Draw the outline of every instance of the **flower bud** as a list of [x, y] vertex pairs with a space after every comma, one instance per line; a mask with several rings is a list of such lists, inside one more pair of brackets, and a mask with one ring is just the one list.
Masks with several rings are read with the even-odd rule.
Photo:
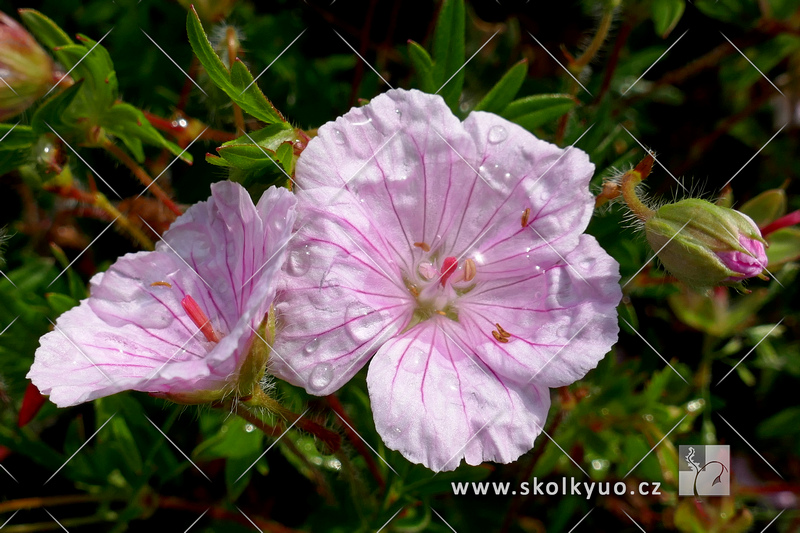
[[662, 206], [644, 223], [646, 238], [667, 270], [686, 284], [696, 287], [709, 287], [721, 284], [734, 284], [744, 279], [760, 275], [767, 263], [764, 240], [757, 226], [748, 216], [732, 209], [718, 206], [704, 200], [691, 198]]
[[53, 61], [28, 32], [12, 18], [0, 11], [0, 78], [0, 121], [4, 121], [23, 112], [52, 86], [55, 77]]

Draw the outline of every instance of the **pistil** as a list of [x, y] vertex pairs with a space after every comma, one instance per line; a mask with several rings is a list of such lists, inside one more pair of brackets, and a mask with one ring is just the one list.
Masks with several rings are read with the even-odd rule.
[[190, 295], [186, 295], [181, 302], [183, 308], [189, 317], [204, 335], [208, 341], [216, 343], [221, 340], [214, 330], [211, 322], [195, 300]]

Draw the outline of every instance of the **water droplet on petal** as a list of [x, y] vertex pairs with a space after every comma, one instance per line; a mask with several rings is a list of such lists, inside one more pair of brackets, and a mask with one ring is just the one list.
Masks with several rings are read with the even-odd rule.
[[334, 143], [341, 145], [345, 144], [346, 140], [344, 135], [342, 131], [337, 129], [335, 131], [334, 129], [333, 139]]
[[412, 373], [417, 373], [423, 370], [427, 362], [428, 358], [427, 354], [422, 350], [418, 348], [412, 348], [404, 355], [403, 367], [408, 371]]
[[320, 344], [319, 338], [315, 338], [310, 341], [304, 346], [303, 351], [305, 355], [310, 355], [314, 353], [318, 348]]
[[488, 136], [488, 141], [493, 144], [496, 144], [504, 141], [508, 137], [508, 133], [504, 126], [496, 125], [489, 129]]
[[545, 188], [543, 187], [539, 193], [538, 198], [542, 201], [546, 201], [548, 200], [550, 196], [549, 191]]
[[275, 233], [279, 233], [283, 232], [285, 227], [286, 223], [285, 217], [274, 217], [271, 222], [272, 228]]
[[589, 258], [582, 260], [580, 263], [581, 268], [585, 271], [589, 271], [592, 267], [594, 265], [595, 259], [593, 258]]
[[400, 118], [402, 117], [402, 111], [399, 109], [395, 109], [395, 112], [399, 119]]
[[310, 269], [312, 260], [308, 245], [305, 245], [301, 248], [297, 248], [291, 251], [287, 263], [287, 272], [291, 275], [297, 277], [305, 275]]
[[312, 370], [309, 380], [309, 387], [313, 390], [318, 391], [323, 389], [330, 384], [333, 378], [333, 367], [328, 363], [321, 363]]
[[352, 302], [347, 308], [345, 314], [345, 329], [354, 341], [359, 342], [364, 342], [374, 338], [382, 330], [383, 320], [382, 313], [376, 311], [372, 308], [359, 302]]
[[394, 433], [398, 435], [402, 433], [402, 429], [398, 427], [393, 427], [392, 430]]

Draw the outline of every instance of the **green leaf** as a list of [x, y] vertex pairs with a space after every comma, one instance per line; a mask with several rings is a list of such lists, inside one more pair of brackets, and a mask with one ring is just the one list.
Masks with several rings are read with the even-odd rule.
[[7, 151], [23, 149], [29, 149], [36, 140], [38, 138], [30, 126], [18, 124], [17, 125], [4, 123], [0, 125], [0, 139], [3, 139], [0, 143], [0, 151]]
[[789, 435], [796, 435], [800, 434], [800, 425], [796, 424], [800, 416], [800, 407], [790, 407], [763, 421], [757, 428], [757, 433], [758, 437], [763, 439], [781, 437]]
[[787, 210], [787, 198], [784, 189], [771, 189], [761, 193], [744, 203], [738, 210], [743, 213], [749, 216], [759, 227], [763, 227], [784, 215]]
[[78, 305], [78, 301], [67, 295], [58, 293], [47, 293], [45, 296], [53, 311], [55, 316], [59, 316], [70, 309]]
[[275, 152], [251, 143], [247, 144], [220, 146], [217, 150], [218, 154], [227, 162], [232, 166], [244, 170], [258, 170], [268, 168], [273, 166], [277, 158]]
[[434, 93], [437, 88], [434, 83], [433, 78], [433, 60], [425, 49], [415, 41], [408, 40], [408, 48], [409, 56], [416, 72], [418, 77], [420, 91], [421, 90], [428, 93]]
[[652, 15], [656, 33], [663, 38], [667, 37], [675, 27], [679, 21], [685, 9], [685, 0], [653, 0], [652, 9]]
[[43, 44], [51, 49], [72, 44], [74, 43], [63, 30], [49, 18], [37, 11], [32, 9], [20, 9], [19, 12], [21, 19], [33, 35]]
[[[61, 47], [58, 51], [67, 68], [74, 67], [71, 75], [75, 78], [85, 80], [84, 89], [84, 113], [91, 115], [100, 113], [112, 105], [118, 95], [117, 79], [112, 60], [107, 50], [101, 45], [83, 35], [78, 35], [79, 40], [86, 44], [74, 44]], [[94, 110], [95, 113], [88, 112]]]
[[570, 111], [576, 104], [575, 99], [569, 95], [561, 94], [543, 94], [530, 96], [511, 102], [501, 114], [506, 118], [530, 130], [555, 120]]
[[60, 132], [66, 129], [74, 129], [77, 125], [65, 123], [63, 118], [66, 110], [72, 103], [75, 98], [82, 87], [84, 81], [80, 80], [75, 84], [45, 101], [42, 105], [37, 108], [32, 118], [31, 123], [34, 132], [38, 135], [49, 133], [53, 133], [48, 125]]
[[231, 100], [252, 116], [269, 124], [283, 124], [283, 128], [292, 128], [278, 113], [254, 82], [242, 95], [245, 88], [254, 79], [242, 62], [238, 60], [234, 62], [231, 73], [229, 73], [209, 42], [194, 8], [187, 18], [187, 30], [190, 43], [194, 52], [214, 84], [224, 91]]
[[293, 173], [295, 160], [293, 146], [292, 142], [284, 142], [276, 151], [276, 156], [278, 160], [283, 167], [287, 174], [291, 175]]
[[99, 124], [112, 134], [118, 137], [134, 155], [139, 162], [144, 161], [144, 154], [142, 148], [143, 143], [167, 149], [176, 156], [180, 155], [182, 160], [188, 163], [192, 163], [192, 156], [173, 143], [166, 140], [149, 122], [141, 110], [127, 103], [117, 102], [100, 118]]
[[433, 80], [436, 87], [436, 92], [441, 94], [450, 108], [456, 112], [464, 81], [464, 72], [462, 68], [465, 61], [465, 9], [463, 0], [444, 0], [438, 18], [434, 34], [433, 45], [433, 59], [434, 63]]
[[480, 111], [486, 111], [494, 113], [501, 113], [506, 108], [516, 95], [521, 87], [527, 75], [528, 66], [525, 58], [512, 67], [484, 97], [476, 106], [473, 110]]
[[766, 250], [770, 270], [774, 271], [779, 266], [790, 261], [800, 259], [800, 227], [790, 227], [782, 228], [771, 233], [767, 238], [770, 245]]

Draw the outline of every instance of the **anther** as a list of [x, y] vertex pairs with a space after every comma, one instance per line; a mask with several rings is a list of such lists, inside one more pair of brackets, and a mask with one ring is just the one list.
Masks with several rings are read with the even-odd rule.
[[475, 276], [477, 271], [476, 265], [474, 260], [468, 257], [465, 261], [463, 270], [464, 274], [463, 275], [463, 280], [468, 282], [472, 280]]
[[497, 329], [496, 330], [492, 330], [492, 334], [495, 339], [496, 340], [501, 343], [508, 343], [511, 335], [501, 327], [499, 323], [496, 323], [495, 325]]
[[530, 208], [526, 208], [523, 212], [521, 219], [521, 224], [522, 228], [524, 228], [528, 226], [531, 210]]
[[214, 343], [219, 342], [220, 339], [214, 330], [208, 318], [198, 304], [190, 295], [186, 295], [181, 302], [183, 308], [189, 317], [205, 336], [207, 340]]
[[162, 281], [156, 281], [158, 282], [154, 282], [149, 286], [153, 287], [158, 286], [165, 286], [169, 288], [172, 288], [172, 285], [170, 283]]
[[431, 250], [430, 246], [424, 242], [416, 242], [415, 241], [414, 246], [422, 249], [423, 251], [428, 252]]

